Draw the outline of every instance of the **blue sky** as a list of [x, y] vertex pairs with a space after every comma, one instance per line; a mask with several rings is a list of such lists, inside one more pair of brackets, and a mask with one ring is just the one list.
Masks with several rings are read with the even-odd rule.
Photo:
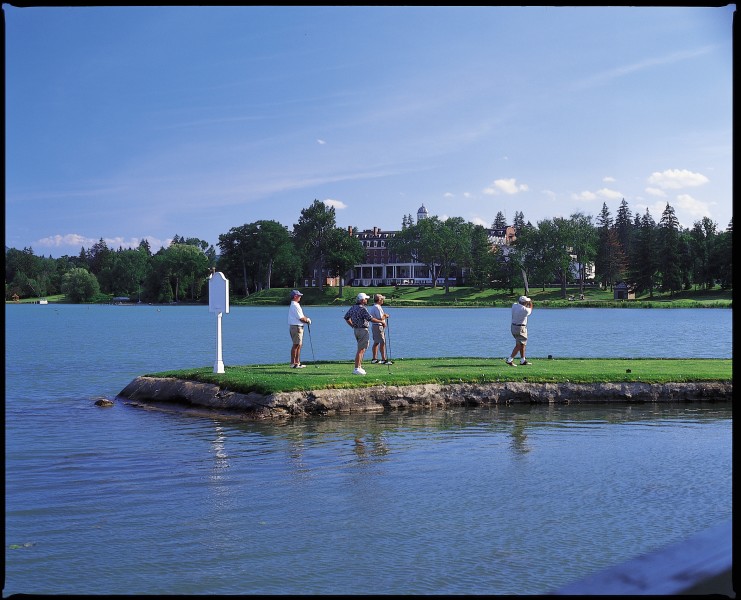
[[16, 8], [4, 4], [6, 43], [6, 245], [46, 256], [76, 255], [102, 238], [112, 249], [134, 247], [147, 238], [154, 252], [176, 235], [200, 238], [216, 246], [219, 235], [253, 220], [273, 219], [291, 228], [315, 198], [336, 207], [337, 226], [395, 230], [424, 203], [430, 214], [490, 225], [500, 210], [510, 222], [518, 210], [532, 223], [579, 212], [597, 217], [605, 202], [613, 217], [624, 197], [633, 213], [649, 211], [657, 222], [668, 202], [684, 227], [708, 216], [724, 230], [732, 215], [732, 19], [736, 6], [718, 7], [59, 7]]

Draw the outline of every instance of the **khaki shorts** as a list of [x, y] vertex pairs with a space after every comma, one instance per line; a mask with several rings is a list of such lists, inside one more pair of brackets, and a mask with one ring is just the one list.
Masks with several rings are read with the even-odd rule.
[[381, 325], [377, 324], [372, 324], [372, 335], [374, 344], [385, 344], [385, 327]]
[[357, 350], [364, 350], [368, 348], [370, 339], [370, 335], [368, 329], [364, 328], [354, 328], [354, 332], [357, 342]]
[[289, 325], [289, 331], [292, 342], [296, 345], [302, 345], [303, 333], [303, 326], [295, 325]]
[[511, 332], [516, 341], [524, 345], [527, 343], [527, 339], [528, 335], [527, 330], [527, 325], [522, 325], [520, 326], [512, 324], [511, 327]]

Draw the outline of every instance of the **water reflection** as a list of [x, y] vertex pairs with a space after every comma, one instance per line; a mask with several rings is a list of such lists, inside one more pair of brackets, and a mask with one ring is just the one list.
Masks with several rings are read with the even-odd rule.
[[524, 454], [530, 451], [530, 449], [527, 444], [527, 435], [526, 433], [527, 419], [515, 416], [513, 420], [514, 425], [512, 429], [512, 441], [511, 448], [515, 454]]
[[356, 437], [354, 441], [355, 442], [354, 451], [358, 458], [363, 459], [373, 456], [385, 456], [390, 451], [386, 440], [383, 435], [375, 434], [371, 433], [364, 437]]
[[[217, 435], [212, 441], [212, 452], [215, 459], [213, 478], [218, 479], [218, 473], [230, 465], [225, 443], [229, 437], [242, 439], [247, 435], [252, 441], [264, 439], [251, 450], [275, 451], [279, 447], [285, 447], [290, 462], [298, 472], [307, 469], [305, 454], [311, 446], [331, 444], [349, 448], [355, 457], [363, 460], [380, 459], [397, 449], [404, 449], [410, 434], [456, 434], [470, 436], [489, 436], [502, 433], [510, 440], [509, 449], [514, 455], [530, 453], [533, 448], [529, 438], [533, 432], [568, 429], [570, 433], [589, 432], [593, 435], [597, 429], [606, 425], [641, 423], [647, 426], [676, 426], [678, 421], [686, 424], [731, 418], [731, 408], [729, 403], [695, 405], [686, 403], [661, 403], [618, 403], [574, 406], [561, 404], [511, 405], [484, 407], [454, 407], [441, 410], [436, 409], [353, 414], [328, 417], [305, 417], [276, 422], [247, 422], [226, 417], [214, 419]], [[266, 443], [271, 439], [283, 440], [285, 444]]]

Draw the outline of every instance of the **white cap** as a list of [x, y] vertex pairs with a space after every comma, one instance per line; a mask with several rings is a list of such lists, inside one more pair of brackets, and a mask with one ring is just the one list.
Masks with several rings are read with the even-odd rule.
[[356, 302], [361, 302], [362, 300], [366, 300], [370, 298], [367, 294], [361, 292], [361, 293], [358, 294], [356, 300], [358, 301]]
[[302, 296], [303, 294], [299, 291], [294, 289], [293, 291], [292, 289], [291, 296], [292, 298], [298, 296]]
[[519, 297], [518, 301], [520, 304], [524, 304], [532, 301], [531, 300], [528, 296], [523, 295]]

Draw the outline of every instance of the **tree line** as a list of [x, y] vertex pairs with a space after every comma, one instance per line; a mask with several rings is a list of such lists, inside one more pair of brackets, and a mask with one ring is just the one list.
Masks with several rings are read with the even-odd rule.
[[673, 293], [694, 288], [707, 290], [717, 286], [727, 289], [732, 287], [732, 218], [725, 230], [720, 231], [717, 224], [705, 216], [690, 228], [681, 228], [672, 206], [668, 202], [657, 224], [647, 208], [643, 215], [631, 213], [627, 202], [623, 198], [614, 219], [605, 203], [594, 223], [591, 216], [576, 212], [569, 219], [557, 218], [538, 222], [536, 226], [522, 223], [522, 215], [515, 219], [518, 238], [513, 251], [513, 262], [536, 281], [555, 281], [561, 285], [563, 298], [567, 283], [577, 283], [583, 292], [586, 265], [594, 264], [594, 282], [610, 290], [617, 282], [624, 282], [638, 294], [652, 297], [655, 291]]
[[[587, 285], [587, 265], [594, 265], [594, 283], [607, 288], [624, 281], [640, 295], [684, 290], [732, 287], [732, 219], [725, 230], [706, 217], [683, 229], [668, 202], [657, 224], [649, 212], [633, 215], [623, 198], [614, 219], [605, 203], [596, 219], [581, 212], [531, 223], [516, 211], [513, 223], [517, 239], [509, 246], [491, 246], [488, 228], [454, 216], [443, 220], [433, 215], [415, 223], [410, 214], [403, 217], [401, 230], [388, 240], [389, 262], [413, 261], [427, 265], [434, 286], [441, 278], [447, 287], [451, 281], [480, 288], [510, 289], [559, 284], [565, 299], [567, 285]], [[305, 275], [315, 279], [321, 289], [326, 277], [339, 277], [340, 284], [354, 266], [365, 261], [364, 245], [346, 229], [337, 226], [335, 209], [317, 200], [303, 210], [292, 230], [273, 220], [260, 220], [233, 228], [219, 236], [218, 250], [203, 239], [175, 236], [169, 246], [153, 253], [145, 240], [137, 248], [112, 250], [102, 239], [76, 256], [49, 257], [37, 256], [32, 248], [6, 249], [5, 300], [65, 294], [71, 302], [91, 302], [103, 294], [151, 303], [207, 302], [207, 278], [213, 268], [223, 272], [230, 281], [232, 294], [243, 297], [263, 289], [300, 286]], [[509, 226], [502, 212], [497, 214], [491, 228], [502, 230]]]

